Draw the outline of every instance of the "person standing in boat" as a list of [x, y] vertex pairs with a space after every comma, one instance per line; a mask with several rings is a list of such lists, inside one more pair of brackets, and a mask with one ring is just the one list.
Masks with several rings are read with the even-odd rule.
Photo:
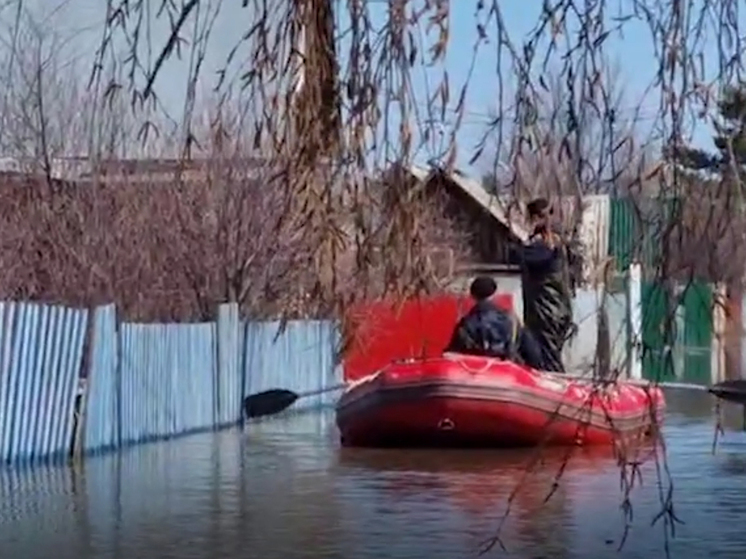
[[541, 347], [545, 370], [555, 372], [565, 372], [562, 357], [562, 350], [574, 327], [572, 312], [572, 287], [568, 249], [550, 223], [553, 211], [549, 202], [542, 197], [530, 202], [527, 206], [529, 224], [532, 230], [530, 237], [521, 248], [519, 258], [521, 263], [524, 318], [526, 328], [530, 330]]
[[539, 370], [543, 368], [541, 349], [531, 335], [519, 322], [517, 317], [499, 308], [491, 300], [497, 289], [495, 281], [487, 276], [479, 276], [470, 285], [470, 293], [476, 304], [457, 324], [445, 352], [450, 352], [507, 359], [522, 363]]

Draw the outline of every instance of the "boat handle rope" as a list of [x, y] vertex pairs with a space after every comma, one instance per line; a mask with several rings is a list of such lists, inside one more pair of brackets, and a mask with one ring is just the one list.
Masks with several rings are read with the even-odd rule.
[[464, 360], [456, 358], [454, 354], [446, 353], [442, 355], [447, 359], [458, 364], [465, 370], [473, 374], [480, 374], [486, 372], [492, 365], [492, 363], [488, 361], [480, 368], [472, 368], [465, 364]]

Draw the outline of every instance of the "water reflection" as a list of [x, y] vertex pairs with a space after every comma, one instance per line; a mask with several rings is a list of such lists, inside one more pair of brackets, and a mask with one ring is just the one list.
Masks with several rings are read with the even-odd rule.
[[[18, 556], [29, 557], [37, 556], [39, 542], [43, 540], [45, 549], [53, 552], [55, 548], [84, 540], [86, 534], [85, 501], [80, 490], [80, 479], [74, 470], [62, 467], [55, 468], [15, 469], [5, 469], [0, 471], [0, 521], [3, 527], [0, 543], [9, 545]], [[6, 545], [0, 545], [0, 550], [5, 550]]]
[[[377, 481], [369, 486], [384, 503], [426, 502], [447, 517], [460, 517], [467, 522], [461, 528], [471, 536], [470, 548], [475, 549], [492, 533], [509, 511], [501, 538], [513, 549], [517, 544], [522, 552], [551, 556], [565, 556], [570, 553], [576, 527], [573, 518], [573, 508], [582, 503], [584, 480], [611, 472], [618, 472], [617, 459], [611, 449], [547, 449], [541, 452], [501, 451], [442, 452], [429, 450], [400, 451], [395, 454], [380, 449], [340, 449], [338, 475]], [[650, 445], [630, 450], [630, 459], [642, 463], [653, 458], [654, 448]], [[404, 516], [408, 513], [405, 506], [400, 514]]]
[[[514, 488], [520, 485], [502, 535], [511, 557], [573, 557], [593, 559], [614, 553], [623, 529], [620, 510], [619, 469], [609, 451], [575, 452], [551, 500], [544, 502], [565, 459], [564, 451], [546, 452], [536, 474], [523, 478], [533, 453], [474, 451], [402, 451], [338, 448], [332, 414], [287, 417], [248, 426], [246, 430], [196, 436], [169, 443], [135, 448], [121, 454], [91, 459], [80, 469], [0, 470], [0, 557], [78, 559], [139, 557], [305, 559], [420, 558], [471, 558], [481, 543], [494, 532], [504, 514]], [[715, 456], [710, 451], [715, 422], [703, 412], [713, 404], [708, 396], [670, 395], [666, 432], [668, 457], [675, 485], [676, 513], [687, 522], [679, 528], [672, 546], [675, 555], [738, 557], [746, 546], [746, 534], [740, 529], [746, 517], [746, 504], [741, 481], [746, 471], [746, 433], [729, 429]], [[631, 538], [618, 557], [646, 557], [661, 553], [664, 539], [660, 526], [649, 526], [660, 508], [655, 459], [649, 459], [642, 468], [643, 486], [633, 491], [634, 525]], [[646, 448], [639, 455], [653, 457]]]
[[[401, 452], [394, 454], [381, 450], [343, 448], [339, 454], [340, 473], [353, 472], [358, 475], [385, 475], [386, 489], [394, 499], [413, 493], [422, 495], [432, 492], [446, 497], [466, 511], [479, 515], [495, 508], [495, 497], [504, 500], [508, 499], [514, 487], [522, 483], [528, 489], [515, 496], [519, 502], [543, 503], [552, 492], [556, 493], [554, 483], [560, 476], [574, 474], [592, 476], [616, 465], [616, 458], [607, 448], [591, 450], [575, 449], [571, 450], [547, 449], [541, 452], [505, 451], [442, 452], [430, 450]], [[646, 447], [646, 455], [653, 451], [652, 447]]]
[[707, 393], [702, 391], [687, 389], [676, 389], [666, 388], [665, 393], [669, 409], [676, 415], [679, 423], [700, 423], [711, 419], [716, 402], [715, 398]]

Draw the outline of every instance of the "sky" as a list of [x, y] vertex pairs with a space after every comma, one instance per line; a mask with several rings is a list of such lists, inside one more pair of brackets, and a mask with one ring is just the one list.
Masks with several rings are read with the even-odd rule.
[[[101, 42], [106, 1], [102, 0], [25, 0], [24, 12], [39, 28], [48, 29], [63, 40], [58, 41], [58, 55], [74, 63], [70, 66], [82, 81], [87, 78], [92, 67], [95, 52]], [[641, 22], [626, 22], [624, 34], [613, 34], [608, 41], [606, 51], [611, 62], [619, 67], [619, 79], [624, 88], [622, 119], [634, 118], [637, 107], [640, 133], [646, 136], [657, 111], [659, 91], [646, 91], [654, 80], [657, 69], [650, 33]], [[480, 48], [475, 59], [465, 103], [465, 116], [456, 135], [458, 149], [457, 166], [470, 174], [480, 174], [486, 170], [484, 159], [473, 165], [469, 163], [491, 117], [497, 111], [498, 83], [496, 74], [497, 56], [493, 40]], [[415, 69], [412, 78], [417, 97], [424, 98], [446, 71], [449, 77], [452, 110], [461, 85], [469, 79], [476, 30], [475, 9], [478, 0], [451, 0], [450, 5], [450, 40], [445, 64], [435, 69]], [[215, 21], [200, 86], [202, 92], [209, 92], [216, 82], [216, 73], [251, 21], [251, 14], [236, 1], [223, 1]], [[189, 61], [172, 59], [168, 62], [159, 77], [156, 88], [163, 109], [176, 120], [183, 110]], [[513, 0], [500, 3], [512, 39], [519, 44], [538, 20], [542, 4], [541, 0], [525, 1]], [[0, 12], [0, 40], [0, 49], [7, 48], [8, 30], [13, 26], [16, 3], [8, 2]], [[375, 25], [383, 25], [387, 15], [387, 4], [379, 0], [367, 0]], [[709, 127], [704, 121], [694, 129], [694, 144], [704, 147], [711, 146]], [[452, 132], [455, 113], [447, 111], [445, 121], [433, 122], [433, 129], [444, 138]], [[154, 25], [153, 52], [166, 40], [166, 22]], [[717, 46], [713, 41], [705, 47], [704, 61], [711, 68], [716, 61]], [[439, 149], [433, 144], [416, 156], [421, 161], [437, 156]], [[337, 17], [341, 28], [347, 25], [346, 8], [339, 10]], [[344, 66], [346, 48], [341, 38], [340, 55]]]
[[[465, 103], [466, 114], [457, 134], [457, 142], [459, 149], [458, 166], [475, 175], [485, 171], [483, 161], [470, 166], [468, 162], [484, 134], [485, 125], [498, 110], [498, 83], [496, 69], [498, 59], [494, 40], [479, 49], [470, 79], [470, 64], [473, 56], [476, 24], [475, 11], [477, 0], [461, 0], [450, 3], [451, 36], [445, 69], [448, 73], [453, 98], [461, 85], [471, 79]], [[658, 66], [650, 31], [643, 22], [629, 21], [624, 24], [624, 33], [612, 33], [606, 44], [606, 53], [611, 64], [618, 68], [618, 80], [624, 92], [621, 120], [634, 121], [642, 142], [650, 136], [658, 111], [661, 90], [650, 86], [655, 82]], [[543, 2], [536, 0], [529, 2], [516, 0], [500, 2], [505, 21], [513, 40], [519, 47], [539, 20]], [[708, 149], [712, 148], [711, 127], [704, 121], [690, 126], [691, 141], [694, 146]], [[714, 41], [705, 42], [703, 60], [709, 76], [713, 76], [717, 68], [718, 48]], [[425, 91], [425, 81], [422, 70], [415, 86]], [[439, 69], [429, 71], [429, 83], [436, 83]], [[385, 17], [386, 5], [382, 4], [377, 11], [382, 21]], [[494, 35], [494, 29], [487, 29], [488, 34]], [[449, 121], [442, 128], [449, 131]], [[506, 79], [508, 88], [511, 80]]]

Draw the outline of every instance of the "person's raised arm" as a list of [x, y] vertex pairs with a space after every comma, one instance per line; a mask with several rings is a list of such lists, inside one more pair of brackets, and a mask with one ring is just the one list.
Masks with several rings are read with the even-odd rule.
[[545, 241], [540, 240], [520, 247], [520, 257], [523, 264], [530, 268], [544, 268], [549, 266], [559, 255], [559, 249], [556, 247], [550, 247]]

